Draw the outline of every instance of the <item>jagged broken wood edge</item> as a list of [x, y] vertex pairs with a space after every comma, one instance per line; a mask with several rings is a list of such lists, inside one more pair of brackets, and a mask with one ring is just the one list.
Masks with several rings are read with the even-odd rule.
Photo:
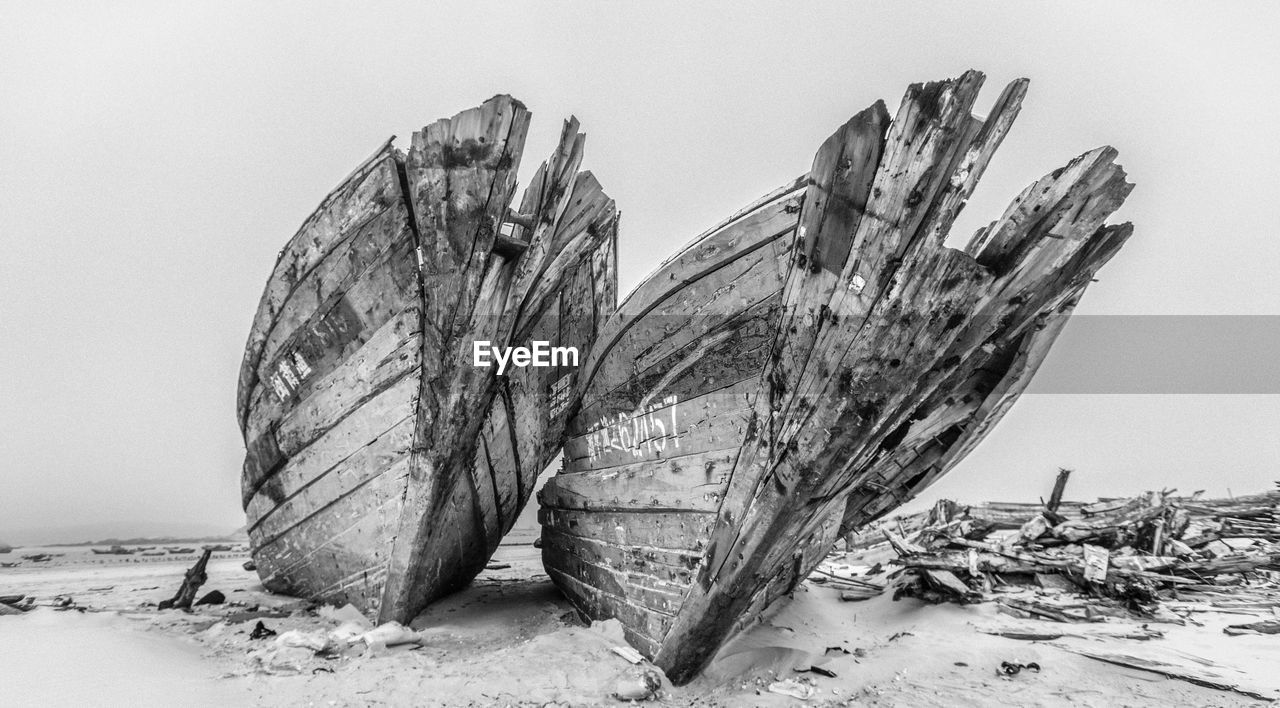
[[[821, 267], [792, 268], [802, 278], [787, 282], [784, 298], [791, 307], [810, 299], [814, 290], [831, 294], [814, 317], [795, 317], [779, 337], [782, 352], [790, 335], [815, 342], [806, 356], [776, 356], [764, 375], [764, 385], [776, 388], [757, 398], [755, 444], [748, 444], [731, 480], [709, 551], [655, 662], [677, 683], [691, 679], [753, 607], [761, 608], [778, 588], [769, 578], [785, 575], [799, 546], [817, 534], [883, 452], [878, 445], [909, 422], [919, 400], [986, 360], [981, 346], [996, 339], [1018, 339], [1044, 313], [1067, 305], [1125, 240], [1131, 228], [1100, 226], [1128, 192], [1122, 171], [1110, 164], [1115, 152], [1104, 148], [1098, 161], [1100, 170], [1062, 180], [1073, 187], [1054, 206], [1059, 219], [1046, 229], [1010, 218], [985, 241], [1012, 247], [968, 254], [943, 247], [947, 231], [1017, 110], [1022, 89], [1015, 81], [985, 123], [969, 113], [982, 76], [970, 71], [957, 80], [911, 87], [884, 138], [884, 147], [864, 210], [875, 219], [860, 219], [838, 281], [833, 281]], [[826, 205], [857, 209], [858, 198], [821, 200], [816, 179], [806, 197], [797, 252], [815, 253], [809, 226], [829, 221], [809, 213]], [[1049, 291], [1025, 304], [994, 306], [993, 296], [1033, 295], [1039, 287]], [[802, 284], [808, 275], [820, 275], [829, 284], [815, 289]], [[868, 155], [875, 150], [847, 150], [840, 142], [823, 148]], [[1061, 277], [1047, 283], [1035, 275], [1045, 273]], [[888, 354], [915, 348], [909, 357]], [[855, 188], [867, 180], [845, 180]], [[853, 159], [833, 164], [855, 166]]]

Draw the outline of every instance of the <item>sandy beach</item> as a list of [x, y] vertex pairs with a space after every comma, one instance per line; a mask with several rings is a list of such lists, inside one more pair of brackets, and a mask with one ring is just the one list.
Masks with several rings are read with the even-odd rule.
[[[612, 650], [626, 645], [615, 622], [584, 624], [543, 573], [539, 554], [527, 532], [510, 536], [487, 571], [470, 587], [430, 607], [412, 623], [424, 642], [372, 651], [361, 645], [318, 655], [307, 649], [277, 647], [276, 638], [289, 630], [328, 631], [340, 624], [331, 609], [264, 591], [255, 573], [243, 570], [241, 554], [224, 554], [210, 562], [204, 591], [222, 590], [228, 602], [187, 611], [157, 611], [154, 604], [174, 593], [191, 559], [92, 556], [83, 548], [61, 548], [51, 562], [0, 569], [0, 594], [30, 594], [39, 606], [25, 614], [0, 617], [0, 660], [11, 705], [278, 705], [301, 706], [408, 705], [620, 705], [611, 695], [618, 685], [647, 665], [633, 666]], [[908, 597], [894, 602], [891, 591], [864, 602], [844, 602], [815, 575], [757, 626], [726, 647], [700, 679], [678, 688], [665, 683], [656, 701], [664, 705], [848, 705], [937, 706], [952, 705], [1217, 706], [1258, 705], [1267, 701], [1098, 661], [1077, 653], [1122, 654], [1198, 670], [1205, 679], [1268, 697], [1280, 696], [1280, 645], [1274, 636], [1227, 636], [1225, 625], [1271, 616], [1270, 610], [1185, 611], [1185, 624], [1147, 624], [1164, 636], [1144, 641], [1113, 636], [1142, 632], [1142, 624], [1115, 620], [1083, 626], [1017, 619], [998, 613], [996, 603], [932, 605]], [[988, 634], [998, 630], [1067, 634], [1051, 641], [1027, 641]], [[769, 686], [789, 679], [808, 700], [771, 692]], [[1009, 677], [999, 671], [1002, 662], [1039, 665]], [[259, 621], [278, 636], [255, 640], [248, 637]], [[54, 609], [58, 597], [71, 597], [74, 609]], [[836, 556], [829, 568], [849, 573]]]

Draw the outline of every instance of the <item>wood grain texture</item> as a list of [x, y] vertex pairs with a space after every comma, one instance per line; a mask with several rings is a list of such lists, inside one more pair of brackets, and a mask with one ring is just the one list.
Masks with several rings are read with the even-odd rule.
[[[268, 588], [330, 602], [353, 603], [373, 619], [408, 621], [429, 601], [466, 584], [484, 565], [533, 492], [533, 480], [560, 448], [565, 419], [575, 403], [577, 367], [515, 369], [506, 377], [472, 364], [473, 342], [485, 338], [497, 346], [525, 345], [535, 338], [588, 353], [600, 326], [616, 306], [616, 209], [593, 176], [578, 171], [584, 143], [575, 119], [567, 121], [557, 149], [531, 185], [518, 213], [508, 212], [530, 115], [519, 102], [501, 96], [415, 132], [407, 155], [386, 144], [328, 196], [281, 253], [254, 320], [241, 372], [238, 413], [247, 445], [242, 487], [254, 556]], [[554, 394], [560, 402], [554, 413], [547, 405]]]
[[[893, 119], [879, 102], [851, 119], [820, 147], [808, 177], [766, 198], [690, 245], [646, 280], [603, 328], [586, 370], [581, 409], [569, 425], [565, 470], [543, 490], [544, 560], [554, 581], [589, 615], [620, 618], [636, 645], [678, 684], [691, 680], [721, 645], [802, 580], [827, 552], [841, 528], [865, 523], [910, 499], [956, 464], [995, 424], [1025, 387], [1089, 282], [1128, 237], [1132, 227], [1104, 223], [1131, 189], [1108, 147], [1088, 153], [1026, 189], [1000, 219], [978, 233], [964, 252], [943, 245], [952, 224], [1014, 121], [1026, 92], [1026, 81], [1009, 84], [984, 120], [970, 113], [983, 76], [970, 71], [957, 79], [910, 86]], [[654, 446], [664, 430], [656, 424], [686, 402], [700, 402], [688, 421], [670, 420], [681, 448]], [[688, 474], [681, 460], [729, 465], [728, 477]], [[684, 588], [678, 603], [653, 601], [652, 578]], [[762, 247], [780, 244], [761, 260]]]

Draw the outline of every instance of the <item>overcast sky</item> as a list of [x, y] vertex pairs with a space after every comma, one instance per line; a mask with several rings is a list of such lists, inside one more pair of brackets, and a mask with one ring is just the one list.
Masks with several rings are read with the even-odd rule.
[[[757, 196], [807, 170], [816, 148], [844, 119], [881, 97], [894, 109], [910, 82], [951, 77], [972, 66], [990, 76], [979, 106], [984, 111], [1005, 83], [1023, 75], [1033, 80], [1024, 111], [961, 220], [965, 232], [993, 218], [1024, 185], [1091, 147], [1113, 144], [1137, 187], [1118, 217], [1136, 222], [1136, 235], [1091, 288], [1078, 312], [1095, 315], [1280, 315], [1280, 240], [1275, 233], [1280, 137], [1276, 83], [1280, 6], [1275, 3], [1108, 3], [777, 3], [432, 3], [15, 3], [0, 4], [0, 525], [0, 539], [23, 529], [116, 521], [199, 523], [229, 530], [243, 523], [237, 490], [243, 450], [233, 411], [237, 374], [247, 330], [277, 252], [324, 195], [382, 141], [505, 92], [525, 101], [534, 114], [522, 175], [552, 150], [561, 119], [575, 112], [588, 136], [585, 161], [621, 208], [620, 277], [624, 293], [678, 246]], [[1059, 464], [1079, 470], [1068, 496], [1127, 493], [1162, 486], [1226, 493], [1262, 489], [1278, 478], [1280, 407], [1275, 385], [1236, 385], [1236, 395], [1161, 395], [1155, 390], [1102, 395], [1049, 393], [1025, 396], [991, 437], [935, 490], [964, 499], [1030, 499], [1045, 493]], [[1071, 325], [1045, 368], [1046, 380], [1069, 382], [1109, 359], [1146, 364]], [[1241, 369], [1213, 364], [1235, 350], [1220, 337], [1192, 335], [1206, 369]]]

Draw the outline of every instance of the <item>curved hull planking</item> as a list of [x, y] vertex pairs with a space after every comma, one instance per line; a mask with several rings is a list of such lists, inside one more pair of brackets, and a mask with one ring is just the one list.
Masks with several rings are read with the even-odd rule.
[[1132, 227], [1103, 225], [1131, 189], [1108, 147], [1086, 154], [1025, 190], [1001, 219], [979, 233], [963, 252], [943, 245], [955, 218], [1017, 114], [1027, 82], [1011, 83], [984, 121], [969, 113], [983, 77], [972, 71], [955, 80], [911, 86], [893, 119], [881, 102], [857, 115], [823, 144], [809, 173], [699, 238], [640, 285], [605, 325], [584, 370], [581, 408], [570, 422], [564, 469], [541, 491], [544, 562], [553, 580], [587, 615], [621, 620], [629, 641], [680, 684], [693, 678], [727, 640], [803, 579], [829, 550], [842, 524], [856, 526], [896, 508], [946, 472], [985, 435], [1023, 389], [1093, 275], [1121, 247]]
[[416, 132], [407, 155], [386, 144], [331, 193], [282, 251], [263, 296], [246, 348], [239, 389], [239, 417], [247, 448], [242, 484], [253, 556], [265, 585], [274, 591], [356, 606], [374, 619], [408, 621], [427, 603], [468, 583], [488, 559], [530, 495], [532, 480], [558, 448], [565, 415], [546, 412], [520, 423], [519, 414], [575, 380], [572, 367], [519, 369], [507, 376], [473, 365], [473, 343], [484, 339], [496, 346], [517, 346], [538, 338], [585, 353], [615, 302], [616, 209], [590, 174], [578, 172], [584, 142], [574, 119], [566, 123], [557, 152], [539, 170], [518, 213], [507, 212], [530, 114], [513, 98], [502, 96]]

